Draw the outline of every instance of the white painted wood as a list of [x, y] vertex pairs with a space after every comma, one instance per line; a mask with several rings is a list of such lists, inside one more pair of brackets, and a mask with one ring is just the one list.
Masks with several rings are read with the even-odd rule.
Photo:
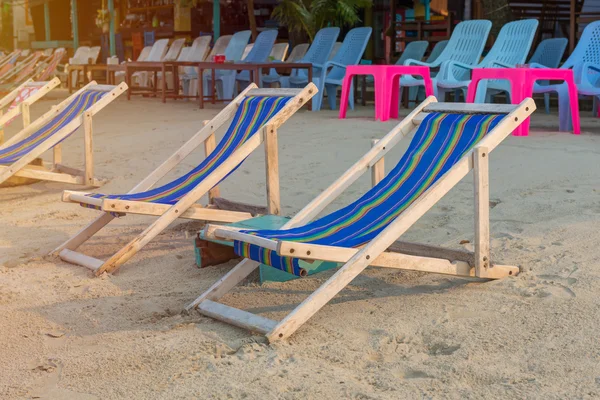
[[63, 249], [60, 253], [60, 258], [70, 263], [78, 265], [83, 266], [92, 270], [92, 271], [96, 271], [103, 263], [103, 261], [77, 252], [66, 249]]
[[475, 268], [476, 276], [484, 278], [488, 276], [488, 270], [490, 266], [490, 238], [489, 215], [489, 163], [488, 150], [484, 147], [479, 146], [474, 149], [473, 156], [474, 171], [475, 215], [475, 241], [474, 245], [475, 261]]
[[267, 209], [269, 214], [274, 215], [280, 215], [281, 211], [280, 186], [278, 154], [278, 146], [277, 129], [268, 125], [263, 128], [261, 133], [264, 137], [264, 143], [266, 168]]
[[[381, 157], [371, 168], [371, 175], [372, 187], [375, 187], [380, 181], [384, 179], [385, 175], [385, 164], [384, 157]], [[376, 145], [378, 141], [377, 139], [372, 139], [371, 144], [373, 148]]]
[[425, 107], [424, 112], [431, 112], [455, 113], [466, 114], [472, 114], [476, 113], [483, 114], [508, 114], [514, 111], [519, 106], [510, 104], [489, 104], [467, 103], [453, 103], [437, 102]]
[[277, 322], [245, 311], [244, 311], [219, 303], [209, 300], [204, 300], [198, 307], [198, 311], [203, 314], [210, 317], [248, 330], [265, 334], [274, 328]]

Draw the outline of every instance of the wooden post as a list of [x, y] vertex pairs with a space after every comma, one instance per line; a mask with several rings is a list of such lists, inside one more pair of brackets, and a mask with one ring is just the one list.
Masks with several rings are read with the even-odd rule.
[[214, 34], [213, 41], [215, 42], [220, 36], [220, 1], [218, 0], [213, 0], [213, 36]]
[[62, 149], [61, 144], [57, 144], [59, 145], [54, 146], [53, 151], [53, 162], [55, 169], [57, 165], [62, 163]]
[[78, 23], [78, 19], [77, 0], [71, 0], [71, 9], [72, 23], [73, 45], [73, 49], [76, 50], [79, 46], [79, 40]]
[[[0, 126], [0, 144], [1, 146], [4, 142], [4, 125]], [[0, 118], [3, 114], [3, 110], [0, 109]]]
[[569, 32], [570, 30], [569, 37], [569, 43], [570, 53], [572, 53], [574, 49], [575, 45], [576, 28], [575, 7], [576, 0], [571, 0], [570, 3], [570, 17]]
[[[109, 22], [109, 40], [110, 56], [116, 56], [115, 30], [115, 19], [114, 0], [108, 0]], [[103, 62], [107, 62], [104, 59]]]
[[489, 153], [487, 147], [476, 147], [473, 153], [475, 208], [475, 276], [483, 278], [488, 276], [490, 264], [490, 240], [489, 217]]
[[[372, 187], [376, 186], [385, 176], [385, 168], [384, 157], [382, 157], [371, 167], [371, 171]], [[375, 147], [375, 145], [380, 141], [377, 139], [372, 139], [371, 143], [371, 147]]]
[[89, 111], [83, 114], [84, 136], [84, 151], [85, 169], [84, 167], [85, 174], [84, 178], [85, 184], [91, 185], [93, 182], [93, 177], [94, 173], [93, 168], [93, 132], [92, 115]]
[[266, 173], [267, 205], [268, 213], [272, 215], [280, 215], [281, 209], [279, 178], [278, 151], [277, 129], [271, 126], [266, 126], [264, 130], [264, 143], [265, 151]]
[[[204, 142], [205, 157], [207, 157], [213, 152], [216, 147], [216, 140], [214, 132], [209, 136], [208, 136]], [[211, 190], [210, 188], [208, 195], [209, 199], [209, 204], [212, 204], [214, 199], [220, 196], [220, 190], [218, 186], [214, 186]]]
[[23, 124], [23, 128], [25, 128], [30, 125], [31, 121], [30, 112], [30, 104], [26, 101], [24, 101], [21, 105], [21, 109]]
[[51, 39], [50, 15], [49, 6], [49, 1], [51, 0], [46, 0], [44, 3], [44, 11], [45, 31], [45, 41], [50, 41]]

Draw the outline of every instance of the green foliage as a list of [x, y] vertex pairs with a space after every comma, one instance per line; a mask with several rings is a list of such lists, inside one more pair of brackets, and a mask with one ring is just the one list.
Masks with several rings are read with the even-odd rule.
[[372, 4], [372, 0], [282, 0], [272, 13], [272, 17], [282, 25], [287, 27], [290, 32], [297, 33], [303, 32], [307, 34], [312, 42], [316, 32], [320, 29], [327, 26], [337, 26], [341, 27], [352, 26], [361, 21], [358, 15], [359, 10], [365, 8], [370, 8]]

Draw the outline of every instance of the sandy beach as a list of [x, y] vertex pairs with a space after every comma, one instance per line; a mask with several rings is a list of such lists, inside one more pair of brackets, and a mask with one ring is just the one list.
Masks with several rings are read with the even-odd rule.
[[[548, 116], [539, 109], [533, 117], [530, 137], [509, 137], [490, 155], [492, 256], [498, 262], [522, 267], [519, 276], [491, 282], [420, 273], [370, 268], [319, 312], [288, 341], [269, 345], [263, 337], [182, 309], [230, 269], [236, 261], [199, 270], [195, 265], [193, 241], [201, 222], [179, 221], [149, 244], [114, 276], [93, 277], [90, 271], [47, 255], [91, 220], [99, 212], [59, 201], [63, 190], [78, 187], [48, 182], [0, 190], [0, 399], [47, 399], [463, 399], [467, 398], [588, 399], [600, 397], [600, 310], [598, 298], [600, 291], [600, 120], [582, 110], [582, 136], [558, 131], [557, 111]], [[124, 96], [98, 114], [94, 121], [95, 174], [110, 179], [97, 193], [126, 193], [187, 140], [222, 107], [217, 105], [198, 110], [197, 103], [138, 98], [128, 102]], [[370, 148], [371, 139], [383, 137], [398, 121], [373, 122], [373, 104], [348, 113], [349, 119], [337, 120], [337, 111], [299, 112], [278, 131], [283, 215], [293, 215], [330, 184]], [[402, 237], [407, 240], [473, 250], [473, 188], [470, 174]], [[329, 272], [290, 282], [241, 285], [222, 302], [278, 320], [329, 277]], [[223, 198], [265, 205], [264, 152], [260, 149], [220, 186]], [[117, 220], [81, 248], [86, 255], [106, 259], [147, 226], [154, 218], [131, 216]], [[62, 148], [65, 164], [80, 167], [83, 163], [83, 136], [72, 135]], [[370, 187], [370, 177], [367, 173], [326, 210], [350, 203]], [[205, 156], [199, 149], [161, 182], [188, 171]], [[67, 94], [58, 91], [31, 108], [37, 117]], [[405, 140], [385, 160], [391, 169], [409, 143]], [[7, 138], [19, 130], [19, 120], [5, 130]]]

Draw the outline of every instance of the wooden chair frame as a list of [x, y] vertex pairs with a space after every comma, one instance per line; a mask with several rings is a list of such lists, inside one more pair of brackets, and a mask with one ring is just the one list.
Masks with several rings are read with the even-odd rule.
[[[275, 321], [216, 302], [258, 267], [259, 263], [249, 259], [243, 260], [186, 308], [196, 308], [205, 315], [247, 329], [265, 334], [270, 342], [285, 339], [292, 334], [366, 268], [371, 266], [491, 279], [498, 279], [519, 273], [519, 267], [492, 264], [490, 260], [488, 154], [535, 110], [535, 103], [530, 97], [517, 105], [438, 103], [434, 96], [430, 96], [416, 108], [389, 133], [372, 145], [372, 149], [326, 190], [318, 196], [285, 225], [283, 229], [298, 226], [309, 222], [364, 173], [372, 169], [373, 183], [377, 183], [383, 176], [383, 165], [384, 155], [405, 136], [416, 129], [428, 112], [480, 113], [485, 112], [508, 114], [478, 144], [417, 199], [385, 229], [365, 246], [358, 248], [348, 248], [272, 240], [242, 233], [240, 229], [211, 225], [206, 226], [204, 232], [206, 238], [225, 240], [239, 240], [276, 251], [279, 255], [311, 260], [321, 260], [344, 263], [339, 270], [280, 322]], [[396, 242], [400, 236], [433, 206], [471, 170], [474, 170], [475, 216], [475, 252], [450, 250], [434, 246]]]
[[26, 128], [31, 123], [30, 110], [30, 106], [48, 93], [60, 84], [60, 80], [57, 78], [50, 80], [51, 81], [34, 83], [32, 79], [27, 80], [18, 86], [0, 100], [0, 110], [3, 110], [11, 104], [19, 94], [24, 87], [33, 84], [39, 84], [40, 88], [34, 93], [11, 110], [9, 110], [5, 113], [0, 111], [0, 146], [4, 141], [4, 135], [3, 128], [6, 123], [20, 114], [22, 115], [23, 127]]
[[[96, 275], [115, 272], [144, 246], [179, 218], [225, 222], [234, 222], [251, 218], [252, 214], [244, 212], [220, 210], [211, 205], [212, 200], [219, 195], [218, 183], [264, 142], [265, 144], [268, 212], [272, 214], [280, 214], [277, 129], [318, 92], [317, 88], [311, 83], [302, 89], [258, 89], [255, 84], [251, 84], [178, 150], [128, 193], [134, 193], [151, 189], [156, 183], [190, 154], [200, 145], [204, 144], [206, 156], [214, 150], [216, 142], [214, 132], [233, 117], [245, 96], [295, 96], [287, 104], [226, 160], [199, 184], [173, 205], [110, 199], [93, 199], [82, 192], [64, 191], [63, 201], [90, 204], [100, 207], [103, 214], [54, 251], [65, 261], [92, 269]], [[110, 222], [114, 217], [114, 212], [123, 215], [128, 213], [159, 216], [157, 220], [107, 261], [100, 260], [74, 251], [82, 244]], [[204, 206], [197, 203], [207, 193], [209, 197], [209, 206]]]
[[[100, 186], [106, 181], [94, 178], [93, 157], [93, 143], [92, 139], [93, 131], [92, 117], [127, 90], [127, 85], [123, 83], [117, 86], [98, 85], [93, 81], [57, 105], [23, 129], [17, 134], [1, 145], [0, 149], [5, 148], [24, 139], [35, 132], [61, 112], [82, 92], [88, 89], [101, 90], [109, 93], [94, 104], [80, 116], [74, 119], [61, 129], [10, 166], [0, 166], [0, 184], [13, 176], [96, 187]], [[60, 142], [82, 125], [84, 129], [84, 140], [85, 162], [84, 170], [69, 167], [62, 164], [62, 151]], [[53, 149], [53, 161], [50, 167], [40, 167], [28, 165], [50, 149]]]

